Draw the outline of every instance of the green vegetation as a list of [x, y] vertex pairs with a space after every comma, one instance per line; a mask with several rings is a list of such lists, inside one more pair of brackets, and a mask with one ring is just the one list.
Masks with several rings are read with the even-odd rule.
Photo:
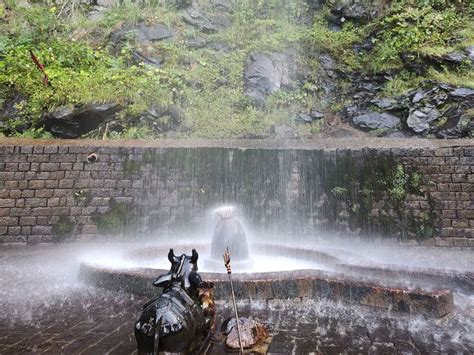
[[409, 177], [405, 173], [404, 169], [402, 165], [397, 165], [397, 166], [390, 179], [386, 182], [388, 189], [388, 193], [391, 198], [398, 203], [399, 203], [405, 199], [407, 194], [406, 187], [407, 181], [408, 183]]
[[111, 207], [107, 212], [101, 213], [97, 213], [92, 216], [92, 220], [96, 223], [98, 232], [102, 234], [121, 234], [130, 226], [132, 220], [129, 212], [129, 207], [127, 204], [119, 203], [111, 203]]
[[[343, 229], [347, 227], [346, 221], [349, 220], [349, 226], [353, 228], [361, 228], [367, 233], [376, 232], [385, 235], [398, 235], [401, 239], [409, 236], [421, 239], [428, 238], [434, 235], [439, 208], [434, 205], [434, 200], [426, 193], [425, 186], [429, 183], [420, 172], [409, 168], [397, 162], [390, 157], [373, 159], [369, 156], [363, 159], [354, 157], [350, 154], [338, 155], [337, 164], [332, 163], [330, 158], [325, 162], [326, 166], [321, 176], [322, 188], [326, 191], [331, 191], [330, 196], [325, 197], [323, 209], [332, 226], [342, 222]], [[425, 201], [413, 214], [413, 208], [406, 208], [412, 203], [418, 204], [420, 200]]]
[[385, 85], [383, 89], [384, 94], [388, 96], [396, 96], [400, 94], [416, 88], [423, 82], [426, 78], [415, 73], [413, 73], [405, 69], [403, 69], [397, 73], [395, 77], [387, 83]]
[[460, 14], [458, 14], [454, 8], [450, 6], [440, 9], [435, 8], [429, 1], [423, 2], [415, 1], [395, 1], [388, 14], [381, 19], [377, 25], [377, 29], [381, 32], [373, 38], [374, 48], [373, 54], [370, 62], [372, 71], [380, 71], [395, 68], [402, 66], [402, 55], [414, 56], [425, 54], [429, 51], [441, 47], [446, 50], [445, 48], [456, 35], [456, 31], [460, 28], [467, 19]]
[[342, 187], [338, 186], [335, 187], [331, 189], [331, 193], [336, 197], [342, 197], [346, 195], [347, 195], [348, 191], [347, 188]]
[[70, 219], [69, 217], [65, 216], [60, 216], [59, 219], [56, 224], [53, 225], [52, 230], [52, 234], [56, 237], [58, 241], [61, 241], [71, 236], [74, 229], [74, 224]]
[[[94, 20], [86, 13], [95, 7], [73, 0], [38, 0], [25, 7], [19, 1], [1, 0], [0, 8], [0, 105], [4, 104], [7, 98], [15, 97], [15, 117], [8, 120], [0, 117], [8, 129], [0, 129], [0, 135], [52, 138], [39, 124], [44, 113], [66, 104], [114, 102], [122, 107], [115, 130], [97, 130], [85, 136], [102, 139], [135, 139], [159, 137], [170, 135], [155, 118], [142, 118], [148, 108], [175, 104], [182, 112], [185, 119], [172, 129], [172, 137], [199, 137], [214, 138], [266, 136], [274, 125], [283, 124], [294, 126], [294, 115], [314, 108], [336, 112], [344, 106], [344, 94], [351, 89], [346, 75], [339, 78], [340, 94], [335, 102], [317, 97], [325, 88], [319, 75], [321, 63], [316, 58], [318, 53], [329, 53], [337, 60], [336, 69], [347, 73], [390, 74], [393, 79], [384, 84], [383, 91], [387, 96], [396, 96], [418, 86], [427, 79], [474, 88], [474, 72], [470, 65], [443, 65], [436, 61], [451, 51], [460, 51], [474, 44], [474, 5], [468, 0], [416, 0], [370, 1], [371, 5], [378, 4], [380, 15], [366, 24], [356, 24], [346, 21], [340, 31], [329, 30], [328, 19], [333, 0], [327, 1], [325, 7], [317, 13], [309, 30], [303, 19], [309, 15], [307, 0], [242, 0], [234, 2], [231, 14], [220, 11], [208, 0], [199, 0], [199, 5], [210, 18], [223, 17], [227, 24], [214, 33], [205, 33], [185, 23], [175, 1], [155, 0], [139, 1], [123, 0]], [[246, 58], [254, 51], [291, 53], [296, 56], [296, 65], [307, 79], [305, 83], [270, 95], [264, 108], [256, 108], [243, 91], [243, 75]], [[138, 24], [153, 25], [159, 23], [170, 27], [174, 35], [172, 39], [142, 44], [129, 29]], [[163, 62], [159, 67], [145, 64], [136, 59], [136, 51], [158, 58]], [[299, 130], [304, 135], [321, 133], [322, 123], [315, 123]], [[44, 86], [44, 76], [32, 60], [30, 50], [43, 65], [51, 85]], [[354, 51], [354, 46], [362, 44], [372, 46], [371, 50]], [[410, 67], [421, 63], [424, 69], [421, 74]], [[198, 48], [189, 46], [190, 39], [202, 43]]]
[[359, 43], [364, 39], [366, 30], [365, 28], [356, 26], [349, 22], [344, 25], [341, 31], [333, 31], [329, 29], [328, 21], [324, 17], [326, 13], [324, 12], [316, 17], [312, 28], [309, 33], [308, 38], [310, 45], [318, 51], [326, 51], [336, 58], [338, 58], [347, 70], [360, 69], [360, 64], [352, 48], [354, 44]]
[[[318, 15], [308, 38], [312, 49], [319, 52], [328, 52], [339, 59], [345, 71], [361, 70], [369, 74], [391, 73], [394, 78], [385, 85], [384, 92], [388, 95], [398, 95], [418, 86], [422, 81], [432, 79], [440, 82], [474, 88], [474, 70], [467, 64], [459, 66], [441, 66], [436, 64], [437, 60], [448, 53], [462, 50], [474, 43], [474, 2], [466, 0], [395, 0], [390, 2], [390, 6], [381, 11], [381, 15], [365, 25], [355, 26], [351, 23], [346, 23], [338, 33], [328, 30], [327, 14], [332, 3], [330, 0], [325, 11]], [[354, 45], [363, 43], [368, 40], [373, 48], [357, 56], [352, 49]], [[411, 71], [410, 64], [422, 63], [426, 69], [423, 74]]]
[[[78, 31], [82, 23], [67, 24], [67, 20], [57, 17], [57, 7], [33, 6], [27, 8], [15, 7], [8, 25], [10, 31], [2, 30], [5, 35], [0, 36], [0, 54], [5, 58], [0, 67], [0, 87], [4, 92], [7, 88], [28, 97], [23, 106], [17, 108], [24, 119], [34, 124], [40, 117], [43, 112], [68, 103], [74, 104], [96, 102], [114, 101], [127, 107], [126, 113], [139, 112], [152, 103], [169, 101], [172, 89], [178, 85], [176, 78], [171, 74], [138, 65], [127, 66], [127, 54], [114, 57], [105, 49], [100, 46], [94, 47], [92, 43], [78, 39]], [[45, 67], [51, 86], [43, 85], [43, 75], [35, 65], [30, 55], [30, 49]]]
[[[304, 33], [302, 25], [295, 20], [304, 10], [304, 2], [270, 1], [246, 1], [237, 2], [230, 17], [231, 26], [212, 34], [205, 34], [185, 24], [176, 8], [166, 2], [150, 1], [143, 3], [123, 1], [122, 5], [111, 8], [101, 20], [87, 19], [83, 12], [87, 7], [74, 5], [74, 1], [65, 2], [67, 9], [51, 0], [25, 7], [9, 2], [5, 22], [0, 25], [0, 55], [5, 59], [0, 64], [0, 92], [16, 91], [28, 99], [18, 108], [20, 121], [35, 126], [43, 113], [67, 103], [78, 104], [98, 102], [116, 102], [126, 109], [119, 116], [123, 132], [102, 133], [94, 132], [88, 136], [96, 138], [141, 138], [158, 137], [164, 134], [150, 122], [137, 119], [148, 107], [173, 103], [182, 109], [186, 118], [177, 132], [177, 136], [208, 137], [250, 137], [268, 132], [273, 124], [281, 122], [292, 123], [292, 115], [307, 98], [303, 93], [275, 95], [265, 110], [255, 109], [243, 92], [243, 71], [245, 60], [252, 51], [270, 51], [297, 48], [297, 44]], [[163, 23], [171, 27], [176, 35], [172, 41], [155, 42], [142, 49], [133, 36], [129, 36], [117, 46], [109, 38], [123, 24], [133, 25], [141, 22], [148, 24]], [[165, 61], [160, 68], [134, 62], [132, 55], [137, 48], [157, 55]], [[186, 40], [199, 37], [224, 49], [217, 50], [209, 46], [202, 48], [191, 48], [186, 45]], [[43, 86], [43, 74], [37, 69], [30, 56], [31, 49], [44, 67], [52, 85], [47, 87]], [[216, 12], [207, 1], [202, 1], [202, 5], [211, 16]], [[35, 130], [36, 136], [43, 136], [41, 131]]]
[[421, 174], [419, 172], [407, 173], [402, 165], [398, 164], [387, 178], [383, 179], [382, 183], [385, 187], [388, 193], [388, 195], [395, 203], [399, 205], [404, 202], [408, 194], [422, 195], [422, 183], [423, 183]]

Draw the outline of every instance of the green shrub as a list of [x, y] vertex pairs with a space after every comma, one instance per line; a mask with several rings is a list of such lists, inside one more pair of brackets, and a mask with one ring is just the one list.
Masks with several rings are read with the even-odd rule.
[[376, 70], [381, 70], [388, 67], [401, 65], [401, 55], [405, 53], [409, 54], [418, 52], [427, 48], [437, 46], [446, 46], [452, 41], [454, 33], [463, 25], [463, 18], [452, 8], [448, 8], [441, 10], [436, 10], [432, 6], [419, 4], [416, 7], [402, 2], [393, 6], [390, 14], [386, 15], [380, 22], [378, 27], [381, 33], [373, 39], [375, 46], [373, 56], [372, 67]]
[[308, 35], [308, 40], [311, 47], [317, 52], [327, 52], [340, 60], [349, 69], [355, 69], [360, 66], [353, 50], [353, 45], [362, 41], [364, 37], [364, 29], [356, 26], [351, 23], [346, 23], [343, 27], [341, 31], [336, 32], [329, 29], [327, 21], [321, 16], [316, 17], [313, 25]]
[[71, 236], [74, 230], [74, 224], [69, 217], [65, 216], [60, 216], [59, 219], [56, 224], [53, 225], [52, 230], [52, 234], [56, 237], [58, 241], [61, 241]]

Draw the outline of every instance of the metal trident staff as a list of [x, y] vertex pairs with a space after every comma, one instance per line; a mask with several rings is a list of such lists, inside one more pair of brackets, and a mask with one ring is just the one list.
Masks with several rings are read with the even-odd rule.
[[240, 350], [242, 354], [244, 353], [242, 344], [240, 327], [239, 320], [236, 303], [231, 275], [230, 256], [228, 246], [223, 256], [224, 260], [224, 263], [226, 267], [230, 283], [232, 296], [233, 304], [236, 320], [238, 336], [239, 342]]

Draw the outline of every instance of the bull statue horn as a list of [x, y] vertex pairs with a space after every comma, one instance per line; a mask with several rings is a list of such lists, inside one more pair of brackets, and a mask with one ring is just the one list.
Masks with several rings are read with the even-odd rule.
[[197, 261], [199, 256], [196, 250], [194, 249], [192, 249], [192, 254], [190, 262], [194, 264], [196, 264]]
[[173, 248], [172, 250], [171, 248], [168, 254], [168, 261], [169, 259], [170, 263], [174, 263], [174, 262], [176, 258], [174, 254]]

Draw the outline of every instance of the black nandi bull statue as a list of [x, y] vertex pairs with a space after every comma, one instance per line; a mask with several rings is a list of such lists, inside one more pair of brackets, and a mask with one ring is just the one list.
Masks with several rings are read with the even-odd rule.
[[178, 257], [174, 255], [173, 249], [169, 250], [168, 258], [172, 265], [168, 273], [160, 276], [153, 282], [154, 286], [163, 288], [163, 293], [144, 305], [142, 314], [135, 325], [135, 335], [137, 343], [138, 354], [156, 354], [160, 351], [175, 352], [198, 352], [199, 345], [209, 336], [214, 320], [214, 313], [212, 297], [208, 295], [213, 291], [204, 292], [200, 296], [199, 291], [200, 287], [211, 288], [212, 284], [205, 284], [197, 272], [198, 253], [193, 248], [191, 257], [184, 254]]

